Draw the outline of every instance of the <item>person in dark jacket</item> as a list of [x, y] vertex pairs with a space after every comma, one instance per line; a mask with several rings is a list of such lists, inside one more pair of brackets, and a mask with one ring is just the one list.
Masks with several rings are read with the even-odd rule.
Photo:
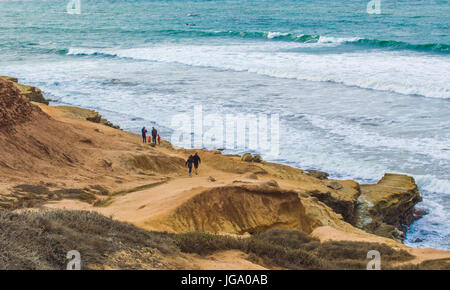
[[192, 155], [190, 155], [186, 162], [186, 165], [189, 169], [189, 176], [191, 176], [193, 163], [194, 163], [194, 156]]
[[143, 139], [143, 143], [146, 143], [147, 141], [146, 135], [147, 131], [147, 128], [146, 130], [145, 125], [141, 130], [142, 137]]
[[201, 162], [200, 156], [199, 158], [197, 151], [193, 157], [193, 161], [194, 169], [195, 174], [198, 175], [198, 169], [199, 165]]
[[152, 135], [152, 140], [155, 145], [156, 145], [156, 141], [157, 137], [158, 134], [156, 129], [153, 127], [152, 128], [152, 133], [151, 131]]

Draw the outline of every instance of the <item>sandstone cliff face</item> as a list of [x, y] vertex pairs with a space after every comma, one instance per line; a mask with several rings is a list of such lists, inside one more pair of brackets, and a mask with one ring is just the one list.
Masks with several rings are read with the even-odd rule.
[[45, 115], [38, 107], [34, 106], [27, 101], [20, 93], [20, 92], [16, 87], [13, 82], [6, 80], [0, 78], [0, 130], [10, 132], [14, 131], [14, 126], [22, 124], [31, 120], [37, 115]]
[[312, 231], [311, 220], [306, 214], [302, 203], [297, 193], [293, 191], [284, 190], [271, 186], [262, 186], [249, 185], [245, 186], [229, 186], [219, 187], [207, 190], [194, 197], [179, 207], [171, 214], [162, 220], [170, 230], [178, 232], [203, 231], [218, 233], [229, 233], [236, 234], [253, 233], [274, 228], [285, 228], [301, 230], [308, 233]]
[[341, 214], [345, 221], [353, 225], [356, 221], [356, 211], [358, 202], [357, 200], [360, 194], [360, 188], [358, 183], [352, 180], [324, 180], [324, 184], [327, 186], [328, 190], [322, 191], [317, 190], [309, 192], [310, 195], [315, 197], [319, 200], [327, 205], [335, 211], [336, 213]]
[[0, 78], [0, 148], [2, 148], [2, 153], [0, 156], [0, 171], [3, 169], [9, 169], [20, 170], [22, 174], [27, 171], [34, 172], [41, 164], [43, 169], [51, 164], [58, 166], [65, 164], [73, 165], [77, 158], [72, 145], [75, 141], [77, 136], [64, 124], [56, 121], [24, 97], [16, 86], [14, 82]]
[[31, 101], [34, 102], [42, 103], [47, 105], [50, 103], [44, 97], [41, 90], [33, 86], [25, 85], [18, 83], [18, 79], [12, 77], [0, 76], [0, 79], [9, 80], [7, 81], [13, 82], [14, 86], [20, 91], [20, 93]]

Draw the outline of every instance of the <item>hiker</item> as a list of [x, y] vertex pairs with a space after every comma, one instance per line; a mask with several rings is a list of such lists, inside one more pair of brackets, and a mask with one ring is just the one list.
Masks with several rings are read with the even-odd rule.
[[160, 145], [161, 138], [159, 134], [157, 134], [157, 137], [158, 145]]
[[189, 169], [189, 176], [191, 176], [192, 170], [192, 166], [194, 162], [194, 156], [192, 155], [190, 155], [186, 162], [186, 165]]
[[145, 127], [145, 125], [141, 130], [143, 141], [144, 144], [145, 142], [146, 144], [147, 140], [146, 136], [147, 130]]
[[148, 143], [151, 143], [152, 141], [152, 137], [150, 135], [148, 138]]
[[194, 169], [195, 174], [198, 175], [198, 167], [201, 162], [200, 156], [199, 158], [197, 151], [193, 157]]
[[153, 127], [152, 128], [152, 133], [151, 131], [152, 135], [152, 140], [155, 145], [156, 145], [156, 139], [158, 134], [156, 129]]

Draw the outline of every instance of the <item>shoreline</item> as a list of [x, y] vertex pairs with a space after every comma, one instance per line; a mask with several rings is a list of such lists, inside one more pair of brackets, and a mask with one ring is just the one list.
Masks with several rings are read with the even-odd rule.
[[[201, 230], [197, 225], [186, 221], [202, 220], [206, 231], [236, 235], [259, 232], [273, 228], [278, 224], [285, 228], [302, 230], [321, 240], [336, 239], [358, 240], [382, 242], [414, 252], [422, 248], [411, 248], [394, 240], [402, 240], [401, 227], [406, 221], [412, 222], [415, 214], [414, 206], [421, 200], [414, 178], [397, 174], [387, 174], [376, 184], [360, 184], [352, 180], [340, 180], [328, 179], [323, 172], [308, 172], [285, 165], [254, 159], [248, 160], [243, 156], [223, 155], [220, 151], [176, 148], [167, 141], [163, 141], [161, 146], [154, 147], [140, 144], [140, 137], [133, 132], [119, 131], [112, 124], [98, 116], [89, 122], [92, 110], [67, 106], [51, 106], [35, 103], [45, 115], [49, 115], [48, 126], [73, 131], [73, 136], [67, 141], [73, 148], [67, 152], [65, 139], [59, 144], [52, 144], [53, 140], [45, 139], [50, 156], [59, 156], [57, 151], [61, 150], [62, 160], [52, 157], [49, 163], [44, 162], [49, 169], [44, 177], [37, 175], [29, 179], [39, 181], [41, 191], [48, 196], [30, 208], [93, 210], [106, 216], [113, 215], [119, 220], [129, 222], [147, 230], [180, 232]], [[207, 207], [220, 204], [224, 195], [219, 192], [227, 192], [234, 204], [242, 202], [241, 192], [254, 199], [253, 204], [241, 209], [242, 213], [250, 211], [255, 217], [244, 217], [245, 225], [241, 224], [225, 211], [221, 212], [220, 224], [204, 218], [212, 213], [205, 211]], [[183, 164], [187, 155], [197, 150], [204, 161], [200, 176], [195, 176], [191, 179], [187, 178]], [[15, 194], [26, 194], [30, 187], [17, 188], [23, 178], [19, 175], [0, 185], [0, 189], [16, 188]], [[279, 216], [273, 214], [288, 205], [295, 207]], [[58, 161], [61, 172], [51, 169], [53, 160]], [[268, 199], [270, 206], [259, 206], [260, 198]], [[12, 165], [11, 161], [0, 159], [0, 164]], [[142, 219], [143, 213], [136, 215], [136, 211], [144, 212], [148, 216]], [[167, 195], [158, 195], [158, 191], [165, 191]], [[300, 221], [296, 215], [298, 211], [302, 213]], [[39, 112], [34, 112], [42, 118], [46, 117]], [[450, 252], [435, 250], [442, 254]], [[6, 168], [7, 173], [15, 170]], [[197, 203], [204, 205], [197, 209]], [[74, 164], [80, 168], [74, 169]]]
[[[39, 104], [43, 104], [52, 107], [58, 107], [64, 111], [77, 111], [76, 114], [80, 115], [88, 121], [100, 124], [111, 127], [116, 129], [120, 129], [120, 127], [111, 123], [107, 120], [102, 117], [99, 113], [93, 110], [84, 108], [82, 107], [67, 105], [56, 106], [51, 104], [49, 100], [46, 100], [41, 91], [37, 88], [30, 86], [20, 84], [18, 79], [13, 77], [4, 77], [0, 76], [0, 78], [6, 79], [16, 83], [22, 94], [26, 97], [31, 101]], [[405, 234], [410, 224], [419, 219], [427, 213], [421, 212], [417, 213], [417, 215], [414, 211], [409, 215], [413, 216], [407, 219], [409, 220], [405, 228], [402, 224], [403, 235]], [[328, 179], [328, 173], [313, 169], [314, 170], [307, 170], [311, 173], [306, 173], [312, 176], [321, 179]], [[177, 147], [184, 150], [199, 150], [203, 151], [205, 149], [197, 149], [191, 148], [189, 149]], [[249, 152], [240, 157], [243, 161], [245, 159], [245, 155], [251, 155]], [[137, 139], [140, 135], [129, 131], [123, 131], [136, 135]], [[225, 155], [236, 156], [235, 154], [227, 154]], [[169, 143], [169, 146], [173, 147], [175, 146]], [[293, 167], [298, 169], [304, 171], [301, 168]], [[206, 150], [209, 151], [217, 151], [215, 150]], [[419, 195], [419, 199], [421, 199], [420, 194]]]

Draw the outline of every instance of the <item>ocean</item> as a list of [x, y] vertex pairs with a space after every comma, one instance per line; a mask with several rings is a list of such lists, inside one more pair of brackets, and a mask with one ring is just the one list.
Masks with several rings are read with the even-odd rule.
[[[54, 105], [72, 105], [94, 109], [121, 128], [138, 133], [142, 126], [159, 128], [162, 138], [168, 139], [177, 128], [172, 121], [176, 114], [192, 115], [195, 107], [203, 109], [203, 114], [242, 116], [262, 114], [279, 116], [279, 155], [261, 153], [265, 159], [305, 169], [315, 169], [329, 172], [332, 178], [355, 179], [361, 182], [377, 182], [386, 171], [413, 175], [424, 199], [417, 207], [427, 210], [428, 214], [412, 224], [407, 233], [405, 244], [415, 247], [429, 247], [450, 250], [450, 0], [381, 0], [381, 14], [367, 14], [368, 0], [326, 1], [263, 0], [185, 1], [103, 1], [81, 0], [81, 14], [69, 14], [66, 10], [67, 1], [0, 1], [0, 75], [17, 76], [21, 82], [39, 87]], [[225, 148], [227, 153], [244, 153], [246, 148]]]

